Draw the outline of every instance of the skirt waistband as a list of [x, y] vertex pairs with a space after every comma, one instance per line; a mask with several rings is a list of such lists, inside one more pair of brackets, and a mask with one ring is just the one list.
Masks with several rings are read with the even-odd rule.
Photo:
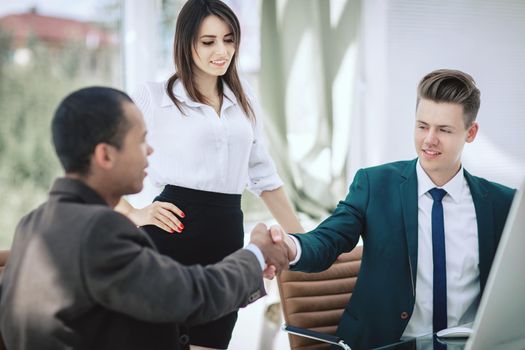
[[172, 185], [166, 185], [158, 198], [159, 199], [171, 202], [177, 205], [177, 201], [220, 206], [227, 207], [241, 207], [241, 194], [229, 194], [214, 192], [191, 189]]

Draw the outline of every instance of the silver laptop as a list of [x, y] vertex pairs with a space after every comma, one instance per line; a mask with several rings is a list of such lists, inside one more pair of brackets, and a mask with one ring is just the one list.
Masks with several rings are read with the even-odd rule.
[[522, 185], [516, 194], [511, 207], [480, 304], [473, 326], [473, 332], [466, 345], [466, 350], [525, 350], [525, 180]]

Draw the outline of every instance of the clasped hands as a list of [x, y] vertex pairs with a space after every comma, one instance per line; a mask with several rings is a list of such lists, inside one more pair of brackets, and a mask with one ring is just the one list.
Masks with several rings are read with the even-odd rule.
[[284, 270], [287, 270], [289, 266], [289, 262], [295, 258], [295, 245], [289, 236], [285, 234], [284, 230], [280, 226], [274, 225], [269, 228], [264, 224], [260, 223], [255, 226], [251, 232], [250, 243], [255, 244], [261, 251], [264, 257], [266, 265], [263, 274], [265, 278], [272, 279], [279, 273]]

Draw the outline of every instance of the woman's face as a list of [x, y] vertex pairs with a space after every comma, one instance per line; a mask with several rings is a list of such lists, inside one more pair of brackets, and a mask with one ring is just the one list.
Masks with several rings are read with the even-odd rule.
[[202, 73], [216, 77], [221, 76], [225, 74], [235, 54], [235, 45], [233, 32], [229, 26], [222, 20], [218, 17], [214, 15], [210, 15], [204, 19], [198, 31], [196, 44], [192, 47], [192, 56], [197, 75]]

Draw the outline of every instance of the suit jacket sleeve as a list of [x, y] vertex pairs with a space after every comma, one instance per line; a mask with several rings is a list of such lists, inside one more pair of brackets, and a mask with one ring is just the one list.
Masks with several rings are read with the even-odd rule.
[[262, 274], [259, 262], [253, 253], [246, 250], [240, 250], [226, 258], [220, 263], [206, 267], [198, 266], [183, 266], [170, 258], [162, 255], [152, 248], [151, 241], [126, 218], [115, 212], [106, 211], [92, 220], [92, 224], [85, 232], [81, 259], [85, 285], [88, 292], [95, 302], [115, 311], [120, 312], [141, 320], [152, 322], [171, 322], [192, 324], [205, 322], [218, 318], [243, 306], [263, 295]]
[[353, 182], [350, 187], [345, 200], [340, 201], [332, 215], [325, 220], [315, 229], [305, 234], [298, 234], [294, 235], [300, 242], [302, 251], [300, 260], [292, 268], [292, 270], [311, 272], [315, 272], [322, 271], [330, 267], [340, 254], [352, 250], [358, 243], [360, 234], [364, 231], [366, 225], [366, 221], [365, 217], [367, 208], [369, 192], [367, 173], [362, 169], [357, 172]]

